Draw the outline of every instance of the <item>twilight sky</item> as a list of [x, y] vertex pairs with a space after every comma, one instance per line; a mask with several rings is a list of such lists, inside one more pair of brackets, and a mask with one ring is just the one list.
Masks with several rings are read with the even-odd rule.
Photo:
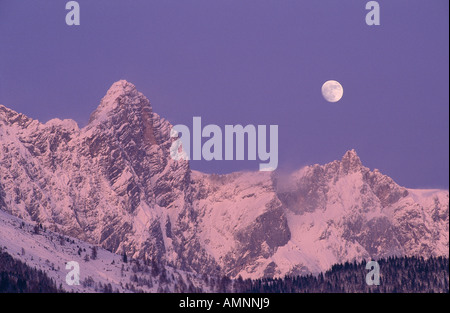
[[[366, 167], [379, 169], [403, 186], [414, 188], [449, 188], [449, 0], [380, 0], [381, 25], [368, 27], [365, 22], [365, 1], [359, 0], [175, 0], [79, 0], [81, 11], [81, 25], [69, 27], [65, 23], [65, 0], [0, 0], [0, 104], [44, 122], [54, 117], [74, 119], [83, 127], [111, 84], [120, 79], [125, 79], [135, 84], [151, 101], [153, 110], [174, 124], [183, 124], [192, 127], [192, 116], [201, 116], [204, 124], [275, 124], [279, 125], [279, 169], [290, 170], [309, 164], [329, 162], [342, 157], [346, 150], [355, 148]], [[244, 169], [257, 170], [259, 161], [193, 161], [191, 167], [202, 171], [223, 173]], [[327, 103], [320, 93], [322, 84], [331, 78], [338, 81], [344, 86], [344, 97], [337, 103]]]

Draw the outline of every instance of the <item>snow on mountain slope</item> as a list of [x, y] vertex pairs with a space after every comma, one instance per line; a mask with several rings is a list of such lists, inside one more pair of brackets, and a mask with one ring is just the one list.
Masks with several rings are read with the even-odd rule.
[[127, 81], [120, 81], [113, 84], [92, 115], [87, 126], [80, 130], [74, 121], [55, 119], [43, 124], [0, 105], [0, 209], [25, 220], [39, 222], [49, 229], [119, 253], [123, 251], [134, 258], [154, 258], [178, 269], [198, 273], [223, 273], [230, 276], [257, 277], [322, 271], [339, 262], [397, 255], [448, 255], [449, 208], [448, 191], [407, 189], [397, 185], [390, 177], [364, 166], [354, 150], [348, 151], [342, 159], [323, 165], [307, 166], [289, 175], [265, 172], [242, 172], [223, 175], [212, 175], [191, 171], [188, 161], [175, 161], [170, 156], [170, 148], [174, 138], [170, 138], [171, 124], [152, 111], [149, 100]]
[[198, 213], [200, 225], [199, 236], [203, 244], [225, 271], [227, 275], [235, 276], [242, 264], [246, 264], [258, 256], [270, 256], [278, 247], [288, 242], [289, 232], [281, 203], [274, 192], [269, 172], [246, 172], [219, 176], [194, 173], [193, 178], [193, 187], [197, 193], [194, 198], [194, 206]]
[[[54, 280], [57, 286], [68, 292], [103, 292], [105, 288], [99, 288], [100, 284], [104, 286], [111, 285], [112, 291], [127, 292], [143, 291], [148, 292], [175, 292], [179, 290], [181, 284], [186, 284], [186, 289], [190, 285], [195, 288], [201, 288], [206, 291], [210, 290], [198, 276], [178, 270], [166, 266], [166, 276], [162, 281], [160, 276], [152, 274], [152, 266], [146, 266], [140, 262], [141, 271], [136, 270], [137, 266], [134, 261], [123, 262], [123, 257], [98, 247], [96, 260], [91, 258], [93, 246], [76, 238], [66, 237], [48, 230], [41, 229], [36, 233], [35, 226], [20, 219], [12, 216], [7, 213], [0, 211], [0, 248], [11, 255], [29, 266], [43, 271]], [[78, 262], [80, 269], [80, 285], [67, 285], [66, 276], [73, 268], [66, 270], [66, 263], [72, 261]], [[139, 277], [140, 282], [145, 281], [145, 284], [140, 283], [133, 277]], [[148, 271], [143, 269], [148, 267]]]
[[[71, 239], [74, 243], [67, 241], [57, 234], [50, 232], [41, 230], [40, 234], [36, 234], [33, 226], [28, 223], [24, 224], [22, 220], [13, 217], [4, 212], [0, 212], [0, 246], [15, 258], [20, 260], [35, 268], [40, 269], [47, 273], [50, 278], [54, 279], [58, 287], [61, 283], [66, 291], [95, 291], [88, 288], [84, 289], [82, 285], [76, 286], [70, 286], [66, 284], [66, 276], [70, 271], [65, 269], [66, 262], [75, 261], [80, 264], [80, 276], [81, 280], [90, 276], [94, 278], [97, 282], [107, 283], [111, 283], [114, 289], [118, 289], [123, 292], [124, 290], [119, 284], [126, 281], [121, 278], [120, 271], [122, 262], [120, 256], [111, 253], [103, 249], [99, 249], [98, 254], [98, 259], [85, 262], [83, 257], [91, 255], [91, 246], [77, 239]], [[79, 248], [83, 251], [81, 255], [78, 255]], [[115, 265], [111, 264], [114, 260]]]

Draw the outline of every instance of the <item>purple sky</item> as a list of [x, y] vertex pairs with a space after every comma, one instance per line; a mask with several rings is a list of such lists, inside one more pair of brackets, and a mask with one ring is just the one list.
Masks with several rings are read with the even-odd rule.
[[[65, 0], [0, 0], [0, 104], [44, 122], [54, 117], [74, 119], [83, 127], [111, 84], [120, 79], [127, 79], [148, 97], [155, 111], [173, 124], [192, 125], [192, 116], [201, 116], [205, 124], [279, 124], [279, 169], [291, 169], [314, 163], [325, 163], [342, 157], [346, 150], [355, 148], [366, 167], [379, 169], [405, 187], [448, 188], [449, 152], [449, 0], [399, 0], [379, 1], [381, 8], [381, 26], [368, 27], [365, 23], [365, 1], [291, 0], [157, 0], [78, 0], [81, 7], [81, 26], [71, 28], [65, 24]], [[257, 170], [259, 162], [231, 161], [191, 162], [193, 169], [223, 173], [244, 169]], [[344, 86], [344, 97], [338, 103], [327, 103], [320, 94], [321, 84], [330, 79], [338, 80]]]

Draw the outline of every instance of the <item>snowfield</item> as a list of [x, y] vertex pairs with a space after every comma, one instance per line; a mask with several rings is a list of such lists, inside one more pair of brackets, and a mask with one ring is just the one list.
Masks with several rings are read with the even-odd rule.
[[[203, 283], [198, 275], [176, 270], [170, 267], [166, 266], [168, 280], [161, 284], [159, 276], [154, 277], [149, 273], [133, 271], [134, 261], [129, 259], [127, 263], [123, 263], [123, 256], [112, 253], [104, 249], [97, 247], [97, 259], [91, 259], [93, 246], [78, 239], [64, 236], [47, 230], [39, 229], [38, 233], [35, 232], [35, 225], [26, 222], [7, 213], [0, 211], [0, 247], [5, 252], [9, 253], [12, 257], [25, 263], [29, 266], [43, 271], [60, 287], [67, 292], [103, 292], [104, 288], [99, 288], [100, 284], [104, 286], [110, 284], [113, 292], [134, 292], [138, 291], [149, 292], [172, 292], [177, 291], [176, 287], [180, 281], [192, 283], [192, 286], [208, 291], [208, 286]], [[65, 280], [71, 269], [66, 269], [66, 263], [73, 261], [78, 262], [80, 267], [80, 285], [68, 285]], [[136, 274], [141, 280], [146, 279], [152, 281], [153, 287], [138, 284], [131, 279]], [[127, 284], [131, 287], [126, 288]]]

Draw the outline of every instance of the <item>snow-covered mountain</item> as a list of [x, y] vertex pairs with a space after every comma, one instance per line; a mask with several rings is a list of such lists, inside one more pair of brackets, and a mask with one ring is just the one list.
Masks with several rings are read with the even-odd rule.
[[122, 80], [113, 84], [86, 126], [80, 130], [74, 121], [55, 119], [43, 124], [0, 105], [0, 209], [25, 220], [39, 222], [49, 229], [102, 247], [116, 253], [126, 252], [135, 258], [157, 258], [178, 269], [200, 273], [222, 273], [235, 277], [239, 275], [252, 278], [327, 270], [334, 263], [395, 255], [449, 255], [449, 207], [448, 190], [411, 190], [399, 186], [389, 177], [363, 166], [355, 151], [348, 151], [341, 160], [324, 165], [307, 166], [289, 175], [264, 172], [242, 172], [223, 175], [212, 175], [192, 171], [187, 161], [175, 161], [170, 156], [171, 124], [153, 112], [149, 102], [131, 83]]

